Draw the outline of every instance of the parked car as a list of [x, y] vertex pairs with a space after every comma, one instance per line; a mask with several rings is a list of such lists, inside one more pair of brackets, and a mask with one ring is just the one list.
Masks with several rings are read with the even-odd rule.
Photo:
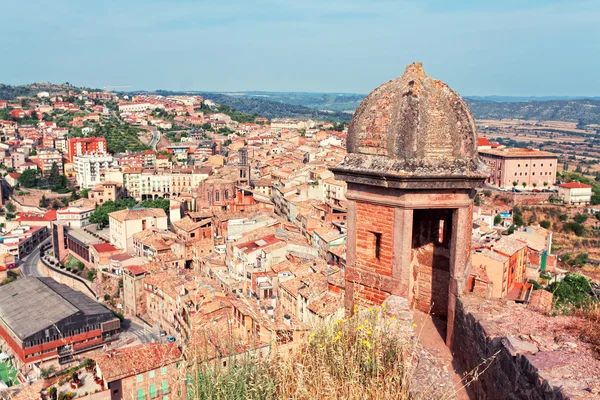
[[159, 333], [160, 337], [162, 337], [166, 336], [166, 331], [162, 330], [160, 330]]
[[169, 336], [168, 335], [167, 340], [170, 343], [174, 343], [176, 340], [177, 339], [173, 336]]

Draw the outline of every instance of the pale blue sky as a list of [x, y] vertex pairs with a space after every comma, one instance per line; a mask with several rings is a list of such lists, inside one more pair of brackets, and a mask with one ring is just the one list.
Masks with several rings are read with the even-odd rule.
[[428, 74], [448, 83], [463, 95], [555, 95], [600, 96], [600, 0], [370, 0], [116, 0], [93, 1], [86, 0], [16, 1], [0, 0], [0, 35], [3, 45], [0, 60], [0, 82], [14, 84], [36, 81], [69, 82], [80, 86], [130, 85], [132, 89], [158, 89], [224, 91], [267, 90], [273, 91], [368, 92], [381, 83], [400, 75], [408, 63], [421, 60]]

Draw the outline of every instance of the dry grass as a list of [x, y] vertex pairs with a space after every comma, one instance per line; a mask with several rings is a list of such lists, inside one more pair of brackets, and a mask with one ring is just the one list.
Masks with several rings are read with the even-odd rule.
[[399, 400], [409, 399], [408, 383], [411, 353], [410, 345], [397, 336], [398, 322], [391, 318], [382, 321], [379, 309], [374, 309], [359, 318], [352, 318], [315, 327], [310, 335], [289, 352], [275, 350], [275, 355], [269, 360], [248, 356], [240, 357], [233, 366], [223, 367], [221, 363], [197, 363], [189, 379], [188, 391], [193, 399], [381, 399]]
[[580, 328], [581, 332], [581, 339], [590, 344], [596, 353], [597, 357], [600, 358], [600, 302], [596, 301], [591, 305], [583, 309], [579, 310], [578, 314], [584, 319]]

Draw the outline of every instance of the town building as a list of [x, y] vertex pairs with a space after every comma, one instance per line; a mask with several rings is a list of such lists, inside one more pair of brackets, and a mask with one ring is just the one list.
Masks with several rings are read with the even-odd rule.
[[515, 187], [518, 189], [532, 189], [537, 188], [541, 189], [554, 186], [556, 180], [557, 158], [555, 154], [549, 152], [532, 149], [514, 148], [486, 148], [479, 150], [480, 159], [489, 167], [491, 172], [489, 178], [485, 181], [493, 186], [505, 189], [511, 189]]
[[20, 260], [32, 252], [48, 235], [48, 231], [46, 226], [38, 226], [22, 225], [0, 236], [0, 254], [10, 254]]
[[80, 156], [92, 153], [107, 153], [107, 143], [105, 138], [101, 137], [90, 137], [88, 138], [71, 138], [67, 140], [67, 157], [70, 162], [74, 162], [76, 156]]
[[[484, 248], [476, 250], [472, 257], [472, 263], [474, 267], [483, 267], [486, 273], [491, 297], [498, 298], [503, 298], [509, 296], [514, 299], [520, 299], [522, 284], [526, 282], [525, 267], [527, 259], [527, 245], [525, 242], [512, 237], [505, 236], [494, 241], [489, 245]], [[516, 290], [511, 293], [514, 288]]]
[[134, 252], [133, 235], [147, 229], [154, 228], [165, 231], [168, 227], [167, 222], [167, 215], [163, 209], [155, 208], [134, 208], [117, 211], [109, 214], [110, 238], [110, 243], [116, 247], [129, 252]]
[[569, 182], [567, 183], [563, 183], [558, 185], [558, 195], [566, 204], [575, 205], [586, 205], [591, 202], [592, 192], [593, 187], [579, 182]]
[[50, 278], [23, 277], [0, 288], [0, 336], [8, 345], [19, 365], [49, 362], [63, 364], [73, 361], [74, 357], [89, 350], [100, 347], [119, 334], [120, 322], [111, 311], [84, 294], [58, 282]]
[[84, 155], [75, 156], [74, 159], [76, 178], [77, 182], [82, 189], [91, 189], [96, 185], [105, 181], [106, 171], [113, 166], [114, 159], [111, 155], [104, 153], [88, 153]]
[[63, 208], [56, 211], [56, 221], [60, 224], [66, 225], [73, 228], [81, 228], [89, 224], [89, 219], [91, 215], [95, 209], [88, 207], [73, 207], [69, 207]]
[[108, 201], [115, 201], [121, 198], [123, 195], [122, 185], [119, 182], [105, 181], [96, 185], [88, 191], [88, 198], [93, 201], [98, 205], [101, 205]]
[[140, 345], [122, 348], [90, 356], [96, 363], [96, 374], [104, 381], [104, 386], [110, 390], [110, 400], [131, 399], [186, 399], [186, 393], [185, 382], [187, 381], [183, 366], [182, 352], [175, 343], [164, 344], [154, 343], [148, 343]]

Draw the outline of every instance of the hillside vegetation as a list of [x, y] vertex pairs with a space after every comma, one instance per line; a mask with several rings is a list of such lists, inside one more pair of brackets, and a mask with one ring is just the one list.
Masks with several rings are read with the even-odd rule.
[[[338, 122], [347, 122], [351, 120], [352, 115], [347, 113], [337, 112], [326, 112], [317, 110], [303, 106], [283, 103], [267, 100], [260, 98], [246, 98], [216, 93], [194, 93], [202, 95], [206, 99], [210, 99], [216, 103], [226, 105], [238, 111], [248, 114], [254, 114], [271, 119], [274, 118], [296, 118], [322, 120]], [[157, 94], [168, 95], [185, 94], [182, 92], [156, 91]]]
[[579, 122], [585, 124], [596, 124], [600, 123], [600, 100], [562, 100], [540, 101], [512, 102], [490, 102], [473, 100], [467, 99], [467, 103], [476, 119], [505, 119], [549, 120]]

